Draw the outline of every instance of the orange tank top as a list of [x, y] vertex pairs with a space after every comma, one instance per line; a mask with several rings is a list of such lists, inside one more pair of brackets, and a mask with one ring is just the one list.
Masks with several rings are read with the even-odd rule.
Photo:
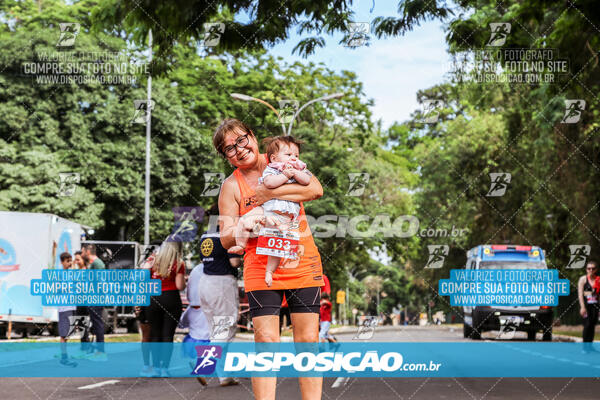
[[[272, 286], [268, 287], [264, 281], [268, 256], [256, 254], [257, 238], [250, 238], [245, 249], [244, 262], [244, 283], [246, 292], [257, 290], [276, 290], [323, 286], [321, 258], [312, 236], [310, 229], [306, 220], [304, 208], [302, 204], [299, 216], [300, 246], [304, 247], [304, 255], [295, 261], [282, 259], [282, 263], [296, 263], [297, 267], [289, 268], [277, 268], [274, 273]], [[240, 216], [245, 214], [256, 206], [255, 192], [247, 183], [240, 171], [236, 169], [233, 174], [239, 186], [241, 197], [239, 212]]]

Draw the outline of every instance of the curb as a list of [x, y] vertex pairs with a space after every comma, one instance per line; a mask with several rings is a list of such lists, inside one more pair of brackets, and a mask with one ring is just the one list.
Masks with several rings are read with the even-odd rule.
[[560, 339], [563, 341], [574, 342], [578, 343], [582, 343], [583, 342], [582, 338], [574, 336], [565, 335], [561, 334], [553, 334], [553, 337], [556, 338]]

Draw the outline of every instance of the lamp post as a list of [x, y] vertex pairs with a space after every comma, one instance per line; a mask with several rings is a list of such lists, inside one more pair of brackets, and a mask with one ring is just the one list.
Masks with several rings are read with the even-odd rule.
[[291, 135], [291, 132], [294, 121], [301, 111], [310, 105], [316, 102], [321, 101], [327, 101], [343, 97], [344, 93], [339, 92], [334, 94], [323, 96], [312, 100], [306, 103], [297, 110], [293, 116], [286, 130], [285, 124], [281, 120], [279, 113], [272, 105], [265, 101], [254, 97], [243, 94], [236, 93], [232, 93], [231, 97], [237, 100], [246, 101], [256, 101], [265, 105], [271, 109], [276, 114], [278, 119], [281, 123], [284, 136], [285, 135]]
[[[236, 93], [232, 93], [230, 96], [235, 99], [238, 100], [250, 102], [248, 101], [255, 101], [265, 105], [269, 108], [277, 115], [277, 118], [280, 122], [280, 116], [278, 111], [272, 105], [265, 101], [254, 97], [243, 94]], [[286, 131], [285, 126], [282, 122], [282, 129], [285, 136]]]
[[328, 101], [334, 99], [340, 98], [344, 96], [344, 93], [339, 92], [334, 94], [325, 96], [315, 99], [312, 100], [306, 103], [297, 110], [289, 124], [287, 131], [287, 135], [291, 135], [291, 132], [293, 124], [296, 118], [303, 109], [312, 104], [319, 101]]
[[[150, 166], [151, 144], [151, 102], [152, 80], [151, 73], [149, 73], [147, 82], [146, 127], [146, 149], [145, 172], [145, 201], [144, 224], [144, 245], [148, 246], [150, 242], [149, 237], [150, 204]], [[149, 30], [148, 42], [149, 50], [149, 61], [151, 64], [152, 58], [152, 31]]]

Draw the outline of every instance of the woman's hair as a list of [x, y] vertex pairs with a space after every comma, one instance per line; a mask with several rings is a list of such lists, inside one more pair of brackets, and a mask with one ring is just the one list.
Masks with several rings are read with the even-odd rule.
[[222, 121], [220, 125], [216, 129], [213, 135], [213, 143], [214, 147], [220, 154], [224, 156], [223, 150], [225, 139], [228, 134], [232, 132], [238, 131], [242, 131], [248, 134], [254, 138], [254, 135], [250, 127], [243, 122], [239, 120], [233, 118], [229, 118]]
[[269, 162], [272, 155], [278, 153], [282, 145], [289, 145], [293, 144], [297, 146], [299, 151], [301, 150], [301, 145], [305, 143], [302, 140], [294, 138], [293, 136], [277, 136], [273, 137], [268, 137], [263, 139], [262, 143], [265, 149]]
[[321, 294], [321, 298], [323, 299], [327, 299], [328, 301], [330, 297], [328, 293], [324, 292]]
[[183, 247], [182, 242], [168, 241], [164, 241], [161, 245], [155, 258], [152, 269], [154, 271], [162, 278], [168, 277], [172, 271], [172, 268], [177, 268], [182, 260]]

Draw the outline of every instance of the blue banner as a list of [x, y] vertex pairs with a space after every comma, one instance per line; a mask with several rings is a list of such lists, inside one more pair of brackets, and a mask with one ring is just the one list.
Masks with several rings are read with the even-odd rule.
[[536, 269], [484, 269], [480, 270], [452, 269], [450, 275], [450, 279], [440, 279], [438, 285], [438, 291], [441, 296], [449, 296], [451, 306], [558, 306], [559, 296], [570, 295], [570, 283], [568, 279], [559, 279], [558, 270]]
[[[169, 371], [172, 377], [214, 376], [227, 376], [240, 377], [263, 376], [295, 377], [300, 376], [345, 377], [600, 377], [600, 353], [578, 343], [474, 342], [473, 343], [378, 343], [374, 342], [325, 344], [311, 343], [169, 343], [152, 343], [150, 351], [163, 351], [170, 347], [173, 351]], [[102, 362], [81, 352], [80, 343], [67, 343], [68, 358], [78, 364], [72, 368], [58, 363], [62, 357], [60, 343], [0, 343], [0, 377], [138, 377], [142, 368], [141, 343], [105, 343], [107, 358]]]
[[146, 269], [80, 270], [72, 270], [44, 269], [41, 279], [31, 279], [30, 294], [36, 296], [42, 296], [42, 305], [47, 306], [149, 306], [151, 297], [161, 295], [161, 281], [157, 279], [151, 279], [150, 271]]

